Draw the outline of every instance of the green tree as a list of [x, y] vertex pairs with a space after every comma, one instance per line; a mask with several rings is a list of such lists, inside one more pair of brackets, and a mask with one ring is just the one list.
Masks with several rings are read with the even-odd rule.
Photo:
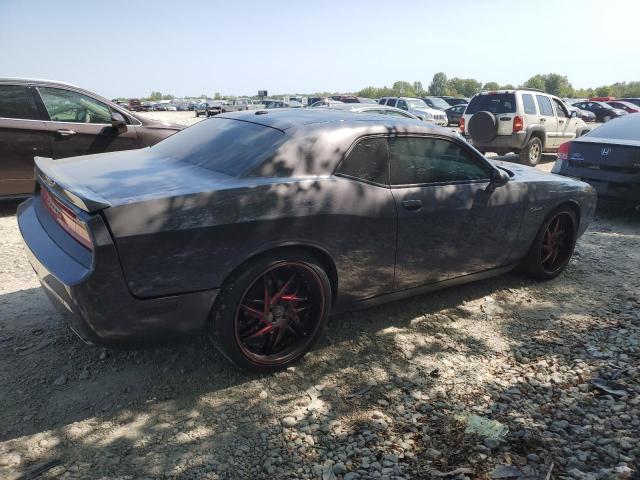
[[162, 95], [162, 100], [171, 100], [175, 98], [173, 95], [169, 94], [164, 94], [166, 95]]
[[609, 86], [600, 86], [602, 87], [597, 87], [594, 92], [596, 97], [612, 96], [611, 95], [611, 87]]
[[449, 94], [453, 95], [457, 95], [466, 97], [470, 97], [474, 95], [480, 91], [482, 86], [481, 82], [474, 79], [462, 79], [456, 77], [448, 80], [446, 89]]
[[162, 98], [163, 97], [161, 92], [157, 91], [152, 91], [148, 99], [154, 101], [161, 100]]
[[500, 89], [500, 85], [496, 82], [488, 82], [484, 84], [483, 89], [486, 90], [498, 90]]
[[545, 79], [544, 75], [539, 74], [529, 78], [525, 83], [524, 81], [523, 87], [528, 88], [537, 89], [543, 91], [545, 90]]
[[393, 84], [392, 88], [397, 94], [399, 96], [407, 96], [411, 97], [415, 96], [415, 92], [413, 86], [409, 82], [405, 81], [397, 81]]
[[434, 74], [433, 78], [428, 90], [429, 94], [435, 96], [447, 95], [447, 75], [443, 72], [439, 72]]
[[507, 84], [502, 86], [501, 85], [500, 89], [505, 90], [515, 90], [516, 87], [512, 84]]
[[414, 95], [418, 97], [426, 96], [425, 95], [426, 93], [421, 82], [419, 81], [414, 81], [412, 87], [413, 87]]
[[544, 90], [548, 93], [554, 95], [561, 97], [569, 97], [573, 95], [573, 89], [566, 76], [563, 76], [555, 73], [551, 73], [544, 76], [545, 86]]
[[221, 97], [219, 92], [215, 92], [214, 95], [213, 99], [218, 100], [221, 98]]

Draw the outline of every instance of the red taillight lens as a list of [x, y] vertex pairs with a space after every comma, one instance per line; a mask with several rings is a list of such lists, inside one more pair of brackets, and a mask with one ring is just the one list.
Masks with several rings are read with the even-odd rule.
[[523, 130], [524, 126], [523, 118], [519, 116], [516, 115], [513, 120], [513, 132], [518, 132]]
[[461, 117], [459, 123], [459, 130], [461, 134], [464, 134], [465, 130], [465, 121], [464, 117]]
[[42, 187], [41, 192], [42, 201], [50, 214], [60, 226], [85, 247], [91, 250], [93, 246], [89, 232], [85, 223], [78, 218], [76, 214], [53, 195], [46, 189]]
[[567, 160], [569, 155], [570, 146], [571, 142], [566, 142], [562, 144], [561, 144], [558, 150], [557, 155], [558, 160]]

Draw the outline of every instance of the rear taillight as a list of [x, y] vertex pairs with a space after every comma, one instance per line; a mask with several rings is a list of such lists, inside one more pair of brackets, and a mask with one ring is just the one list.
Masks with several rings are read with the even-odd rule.
[[461, 117], [460, 119], [459, 126], [459, 130], [461, 134], [464, 134], [465, 130], [465, 121], [464, 117]]
[[516, 115], [513, 120], [513, 132], [518, 132], [523, 130], [524, 126], [523, 118], [520, 116]]
[[46, 188], [42, 188], [41, 193], [42, 201], [50, 214], [60, 226], [76, 240], [91, 251], [93, 246], [89, 232], [85, 223], [76, 215], [74, 211], [65, 205], [46, 189]]
[[566, 142], [562, 144], [561, 144], [558, 150], [557, 155], [558, 160], [566, 160], [568, 159], [571, 142]]

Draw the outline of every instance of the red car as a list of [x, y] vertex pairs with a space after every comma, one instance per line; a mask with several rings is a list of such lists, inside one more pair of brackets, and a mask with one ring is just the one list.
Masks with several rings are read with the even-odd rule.
[[607, 101], [606, 103], [611, 106], [615, 108], [624, 110], [630, 113], [636, 113], [640, 112], [640, 106], [634, 104], [630, 102], [619, 100], [613, 101]]

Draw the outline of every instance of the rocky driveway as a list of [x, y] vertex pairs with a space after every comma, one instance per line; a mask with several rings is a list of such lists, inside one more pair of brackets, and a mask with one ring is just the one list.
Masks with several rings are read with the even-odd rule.
[[236, 371], [198, 335], [180, 344], [133, 352], [109, 351], [83, 344], [72, 334], [44, 296], [23, 252], [14, 215], [15, 204], [0, 204], [0, 478], [88, 478], [331, 479], [474, 478], [580, 479], [637, 478], [640, 453], [640, 215], [632, 209], [602, 202], [595, 221], [578, 245], [575, 257], [564, 274], [549, 283], [535, 283], [515, 273], [333, 318], [322, 341], [295, 367], [274, 375], [260, 376]]

